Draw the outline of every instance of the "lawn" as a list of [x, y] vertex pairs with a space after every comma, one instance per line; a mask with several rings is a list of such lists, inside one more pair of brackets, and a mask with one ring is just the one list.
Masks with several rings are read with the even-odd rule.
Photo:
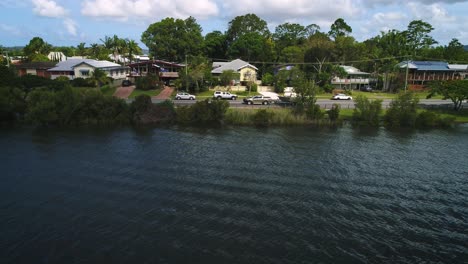
[[111, 96], [115, 93], [116, 89], [116, 86], [112, 87], [108, 85], [105, 85], [101, 87], [100, 90], [103, 94], [107, 96]]
[[147, 95], [151, 97], [153, 97], [157, 95], [161, 92], [161, 89], [149, 90], [144, 91], [142, 90], [135, 89], [130, 95], [129, 98], [134, 98], [140, 95]]

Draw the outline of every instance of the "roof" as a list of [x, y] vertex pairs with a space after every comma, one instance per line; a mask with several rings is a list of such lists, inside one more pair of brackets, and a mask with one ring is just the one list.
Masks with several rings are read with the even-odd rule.
[[230, 70], [238, 71], [246, 67], [249, 67], [257, 70], [259, 69], [249, 63], [239, 59], [237, 59], [230, 62], [226, 63], [213, 62], [213, 66], [222, 64], [218, 67], [212, 70], [211, 73], [218, 74], [222, 73], [223, 71]]
[[76, 67], [76, 66], [84, 63], [89, 65], [94, 68], [117, 68], [122, 67], [121, 65], [107, 61], [100, 61], [89, 59], [68, 59], [70, 60], [63, 61], [58, 63], [54, 68], [48, 70], [51, 71], [74, 71], [74, 67]]
[[449, 69], [460, 71], [464, 71], [468, 70], [468, 64], [450, 64], [448, 65]]
[[409, 69], [414, 69], [418, 71], [451, 71], [447, 62], [437, 61], [405, 61], [400, 63], [397, 65], [401, 68], [405, 68], [408, 66]]
[[345, 70], [347, 74], [354, 75], [370, 75], [370, 73], [364, 72], [362, 72], [358, 69], [352, 66], [339, 65], [341, 66], [339, 67], [341, 67]]
[[130, 63], [129, 66], [132, 67], [144, 65], [157, 65], [158, 67], [162, 66], [166, 66], [180, 68], [185, 67], [185, 65], [172, 62], [165, 61], [161, 60], [146, 60], [144, 61], [137, 62], [133, 63]]
[[56, 66], [57, 62], [54, 62], [48, 61], [46, 62], [32, 62], [26, 63], [16, 64], [16, 67], [20, 69], [48, 69], [52, 68]]

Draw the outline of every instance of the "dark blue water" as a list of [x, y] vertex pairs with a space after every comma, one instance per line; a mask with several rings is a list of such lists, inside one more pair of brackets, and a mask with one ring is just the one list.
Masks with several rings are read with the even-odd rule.
[[468, 125], [449, 131], [410, 132], [358, 131], [347, 128], [318, 130], [309, 128], [259, 130], [250, 128], [199, 130], [155, 129], [114, 129], [48, 130], [4, 129], [0, 133], [1, 184], [0, 189], [0, 263], [466, 263], [468, 257]]

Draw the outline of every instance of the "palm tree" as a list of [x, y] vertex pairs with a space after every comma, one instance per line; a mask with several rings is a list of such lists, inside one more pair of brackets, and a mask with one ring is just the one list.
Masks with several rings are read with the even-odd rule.
[[126, 39], [126, 44], [128, 52], [128, 58], [130, 62], [132, 62], [134, 53], [135, 54], [138, 54], [142, 52], [141, 48], [138, 45], [135, 40], [130, 40]]
[[77, 46], [77, 54], [80, 56], [84, 56], [86, 55], [86, 51], [85, 44], [86, 43], [82, 42], [78, 45]]
[[96, 87], [100, 87], [104, 84], [108, 82], [108, 78], [106, 73], [102, 70], [98, 69], [95, 69], [92, 73], [90, 78], [91, 82], [93, 82]]
[[91, 45], [90, 49], [92, 57], [92, 58], [97, 59], [98, 59], [100, 53], [101, 47], [99, 44], [95, 43], [94, 43], [92, 44]]

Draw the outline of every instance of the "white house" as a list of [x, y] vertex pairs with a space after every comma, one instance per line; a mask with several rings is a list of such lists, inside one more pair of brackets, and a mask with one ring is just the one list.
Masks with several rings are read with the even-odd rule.
[[91, 76], [95, 69], [99, 69], [105, 72], [107, 76], [116, 79], [125, 79], [129, 73], [130, 68], [126, 66], [122, 66], [118, 64], [107, 61], [100, 61], [89, 59], [71, 59], [65, 61], [59, 62], [55, 67], [48, 70], [51, 76], [51, 79], [55, 79], [61, 76], [65, 76], [70, 79], [79, 78], [87, 78]]
[[332, 78], [331, 83], [335, 88], [336, 88], [359, 89], [361, 86], [365, 86], [369, 85], [370, 81], [370, 73], [362, 72], [358, 69], [354, 67], [341, 65], [340, 67], [344, 69], [347, 74], [347, 76], [343, 77], [336, 76]]

